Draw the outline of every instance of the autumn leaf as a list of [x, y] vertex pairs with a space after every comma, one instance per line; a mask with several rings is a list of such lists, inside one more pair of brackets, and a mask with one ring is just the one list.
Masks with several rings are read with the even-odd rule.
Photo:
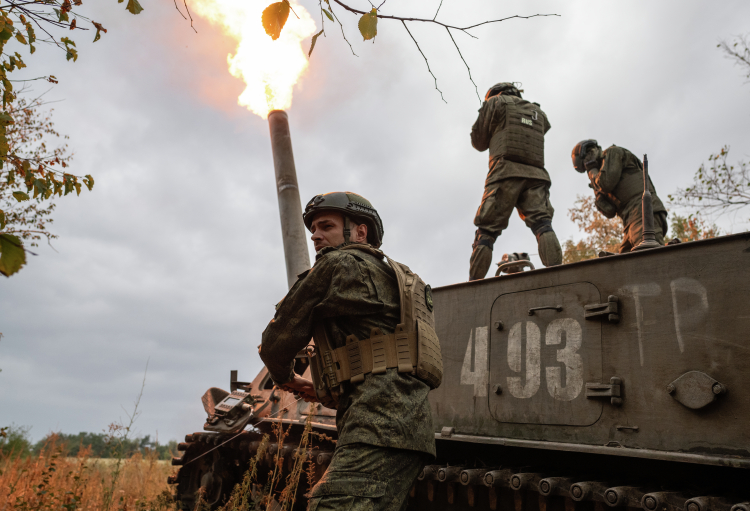
[[5, 126], [12, 124], [15, 122], [11, 115], [6, 112], [0, 112], [0, 125]]
[[328, 17], [330, 21], [334, 21], [334, 19], [332, 15], [328, 10], [324, 9], [321, 10], [325, 13], [326, 17]]
[[126, 8], [131, 14], [136, 15], [143, 11], [144, 10], [143, 8], [138, 1], [139, 0], [128, 0], [128, 4], [127, 4]]
[[20, 202], [25, 201], [30, 199], [30, 197], [24, 192], [18, 191], [14, 191], [12, 194], [17, 201]]
[[316, 43], [317, 39], [324, 31], [322, 29], [321, 31], [314, 35], [311, 42], [311, 46], [308, 55], [308, 57], [310, 57]]
[[83, 180], [85, 185], [86, 185], [90, 192], [93, 188], [94, 184], [94, 178], [90, 175], [86, 175]]
[[358, 27], [362, 36], [366, 40], [373, 39], [377, 34], [377, 11], [374, 7], [370, 12], [363, 15], [360, 19], [358, 23]]
[[71, 23], [70, 26], [70, 30], [74, 30], [76, 28], [77, 20], [78, 19], [74, 19]]
[[107, 29], [103, 27], [100, 23], [92, 21], [92, 23], [95, 27], [97, 29], [95, 37], [93, 42], [94, 42], [98, 41], [101, 37], [100, 33], [102, 32], [107, 33]]
[[262, 14], [262, 23], [266, 33], [274, 40], [278, 39], [283, 28], [289, 16], [290, 6], [288, 0], [282, 0], [284, 1], [274, 3], [265, 8]]
[[4, 211], [0, 210], [0, 230], [4, 229], [6, 225], [6, 220]]
[[21, 32], [19, 31], [17, 32], [16, 33], [16, 38], [19, 42], [23, 44], [27, 44], [27, 42], [25, 38]]
[[26, 255], [21, 240], [16, 236], [8, 234], [0, 234], [0, 272], [7, 277], [17, 272], [26, 262]]

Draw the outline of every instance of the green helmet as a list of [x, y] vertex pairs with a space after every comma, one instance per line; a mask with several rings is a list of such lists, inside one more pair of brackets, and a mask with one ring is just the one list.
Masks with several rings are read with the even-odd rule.
[[[331, 211], [340, 213], [355, 223], [364, 223], [368, 228], [368, 243], [376, 248], [380, 247], [384, 234], [382, 222], [376, 210], [369, 201], [360, 195], [350, 192], [332, 192], [325, 194], [317, 195], [308, 202], [303, 213], [303, 220], [309, 231], [315, 215], [324, 211]], [[345, 236], [346, 242], [348, 242], [348, 236]]]
[[599, 147], [598, 142], [593, 139], [588, 139], [580, 142], [574, 147], [571, 156], [575, 170], [583, 174], [586, 170], [586, 164], [591, 162], [585, 162], [584, 159], [589, 150], [595, 147]]
[[516, 87], [515, 82], [501, 82], [492, 86], [487, 92], [485, 97], [485, 101], [494, 96], [503, 93], [503, 94], [514, 95], [521, 98], [521, 91]]

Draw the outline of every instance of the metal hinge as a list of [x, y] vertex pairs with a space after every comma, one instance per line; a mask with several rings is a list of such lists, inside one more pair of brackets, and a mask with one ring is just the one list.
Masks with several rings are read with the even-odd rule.
[[448, 438], [452, 436], [454, 432], [454, 428], [449, 426], [446, 426], [442, 428], [441, 433], [441, 437]]
[[618, 323], [620, 319], [618, 307], [619, 301], [618, 297], [614, 295], [609, 295], [607, 303], [584, 305], [584, 319], [599, 319], [606, 318], [611, 323]]
[[622, 404], [621, 390], [622, 380], [618, 377], [612, 377], [610, 380], [610, 384], [594, 383], [586, 383], [586, 398], [610, 398], [611, 405], [618, 406]]

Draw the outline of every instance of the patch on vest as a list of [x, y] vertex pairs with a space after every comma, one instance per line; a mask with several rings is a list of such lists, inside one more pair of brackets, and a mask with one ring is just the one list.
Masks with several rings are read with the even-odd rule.
[[531, 126], [533, 126], [533, 121], [525, 118], [523, 117], [521, 117], [521, 123], [524, 124]]
[[434, 307], [433, 303], [433, 299], [430, 285], [426, 285], [425, 288], [425, 303], [429, 311], [432, 312]]

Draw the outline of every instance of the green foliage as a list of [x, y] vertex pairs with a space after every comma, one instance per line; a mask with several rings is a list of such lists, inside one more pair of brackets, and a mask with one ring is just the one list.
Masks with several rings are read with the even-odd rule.
[[358, 23], [358, 27], [361, 34], [364, 40], [369, 40], [374, 38], [377, 34], [377, 9], [373, 8], [370, 12], [362, 15]]
[[5, 458], [12, 456], [27, 457], [32, 454], [32, 445], [28, 435], [30, 428], [25, 426], [20, 426], [12, 425], [0, 428], [0, 457]]
[[568, 211], [570, 219], [587, 235], [582, 240], [575, 242], [571, 239], [567, 240], [563, 243], [563, 263], [571, 263], [597, 257], [600, 251], [616, 252], [622, 240], [622, 224], [618, 217], [609, 219], [597, 211], [595, 204], [595, 197], [591, 196], [584, 197], [579, 195], [573, 208]]
[[0, 274], [4, 275], [7, 277], [19, 271], [22, 266], [26, 263], [26, 255], [21, 240], [16, 236], [5, 233], [0, 233]]
[[265, 8], [262, 14], [262, 22], [265, 32], [274, 40], [278, 39], [283, 28], [288, 18], [290, 10], [290, 5], [288, 0], [282, 0], [284, 1], [274, 3]]

